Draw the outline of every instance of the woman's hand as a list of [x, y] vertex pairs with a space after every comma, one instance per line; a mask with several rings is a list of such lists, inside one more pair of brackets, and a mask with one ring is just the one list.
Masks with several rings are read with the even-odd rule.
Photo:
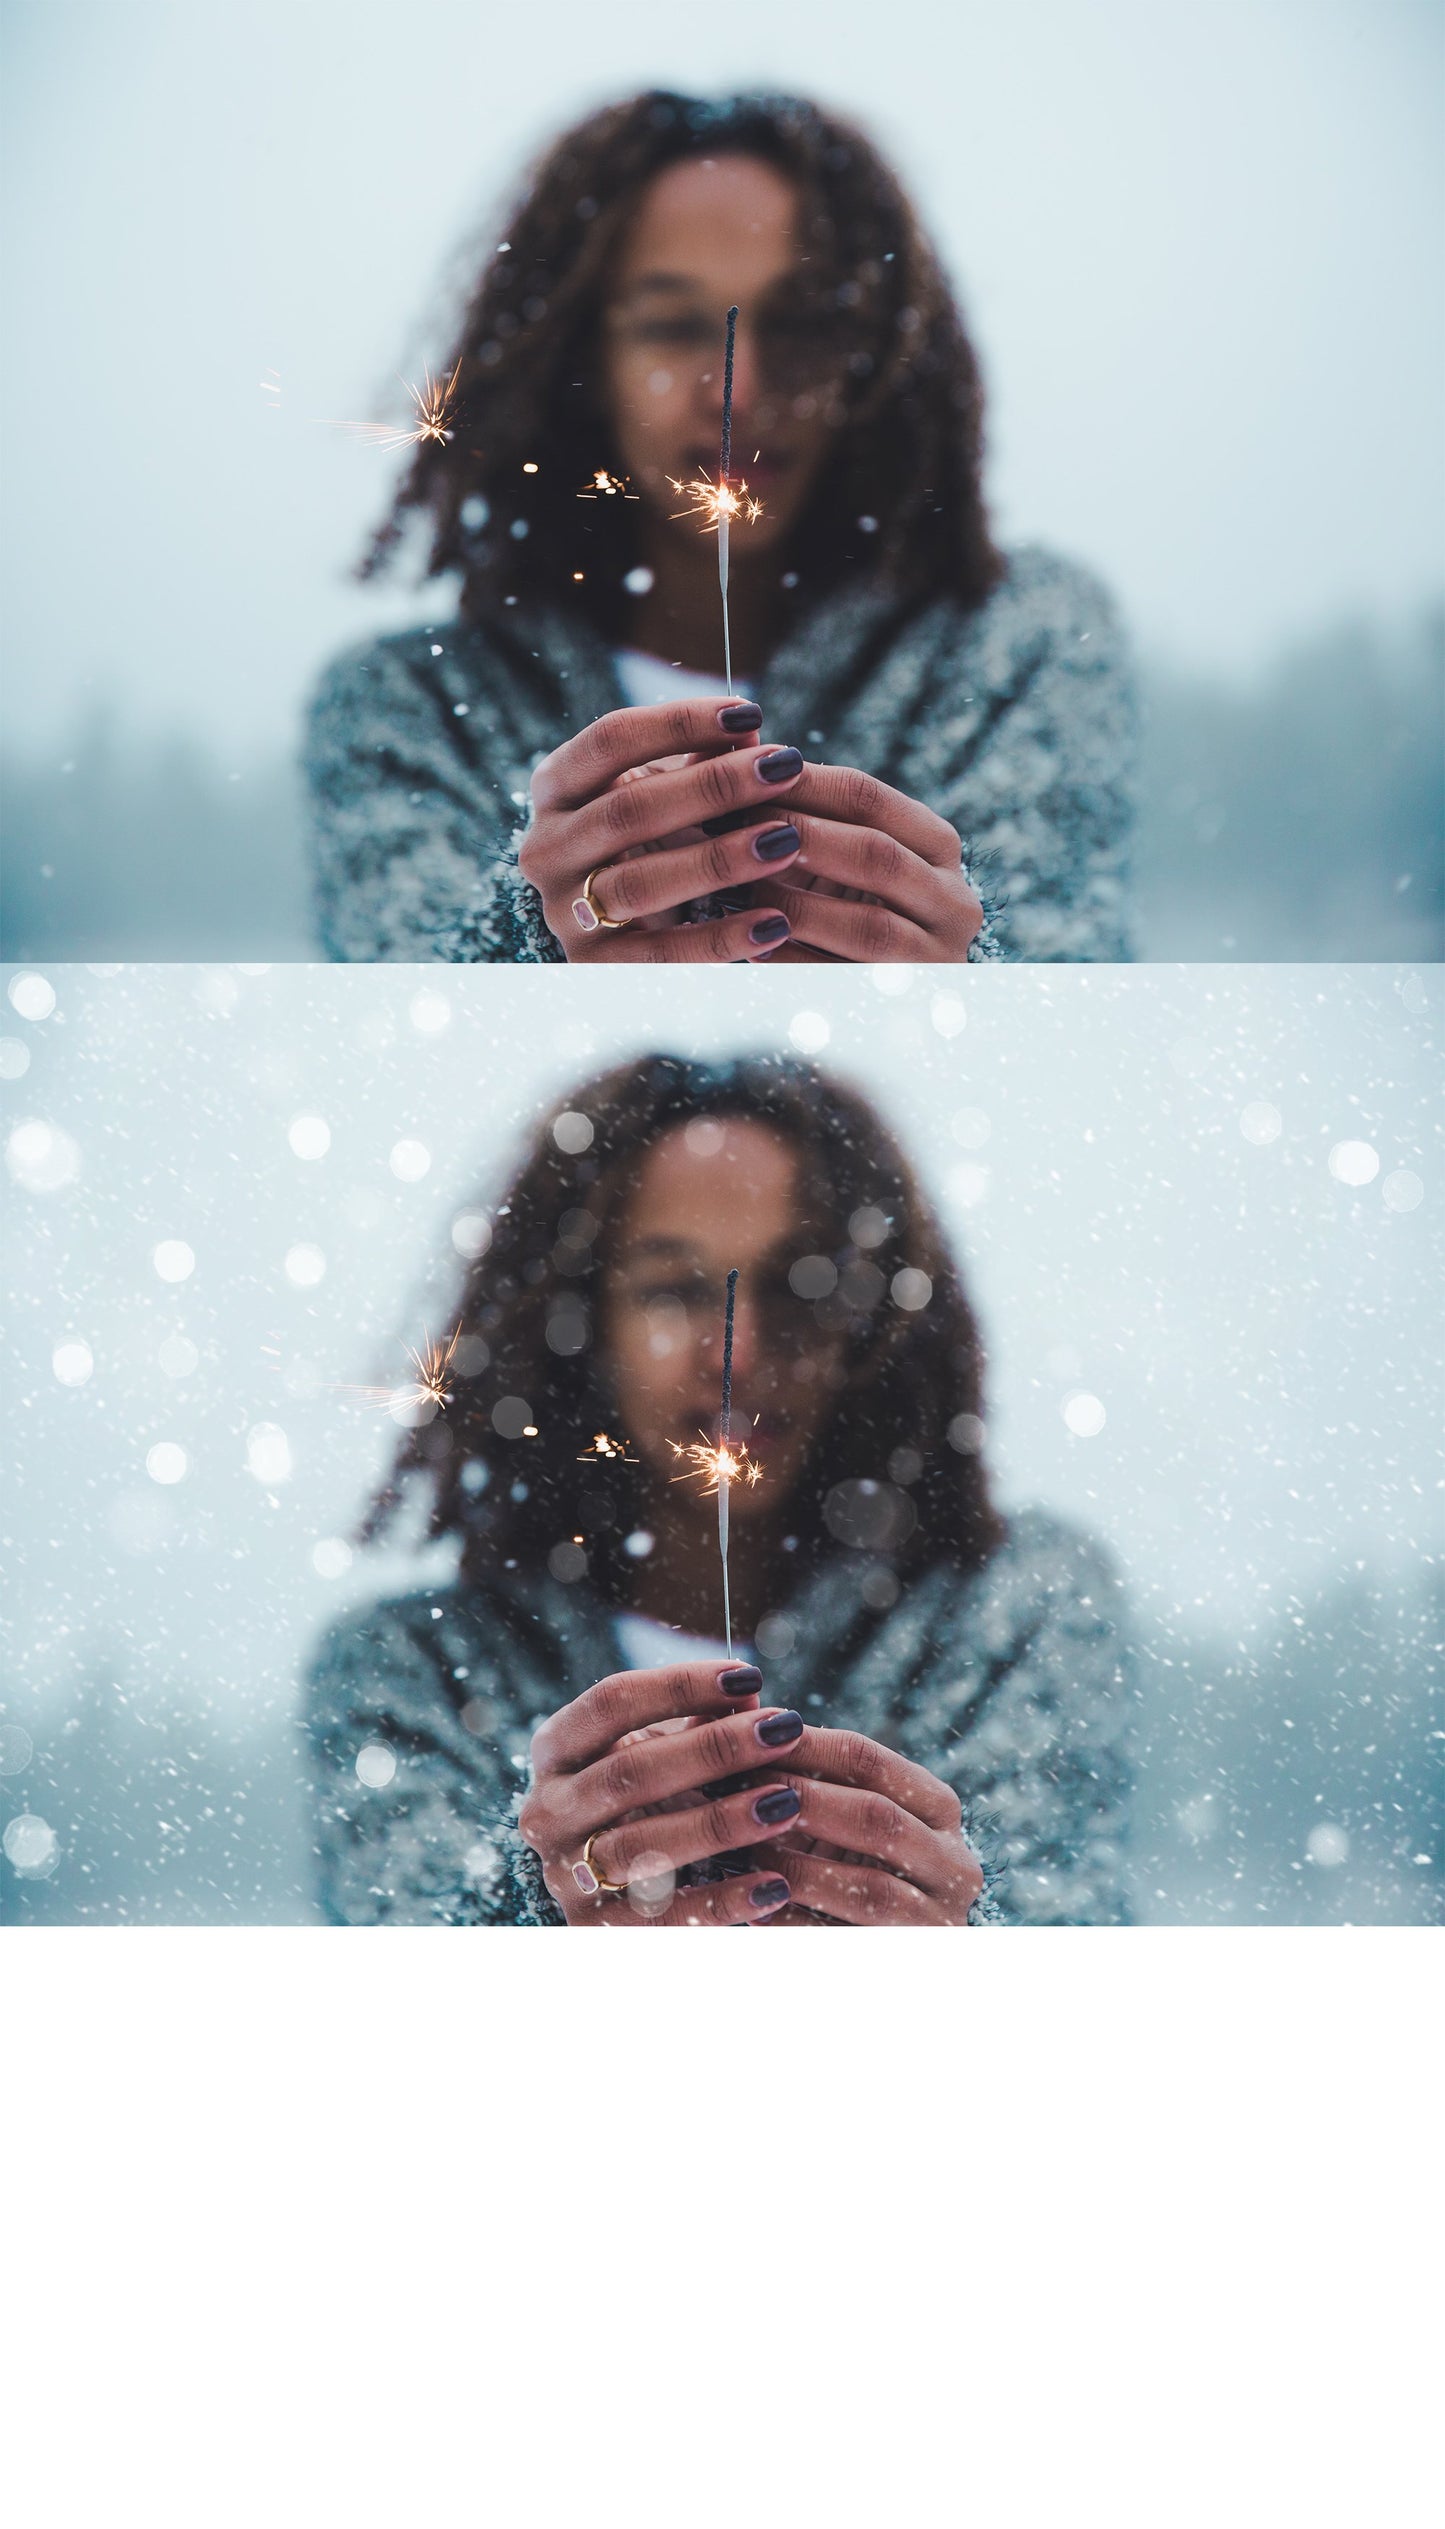
[[[570, 962], [730, 962], [765, 957], [787, 940], [787, 918], [771, 903], [696, 924], [678, 919], [684, 908], [720, 890], [746, 885], [796, 858], [799, 847], [784, 804], [804, 767], [795, 748], [759, 748], [754, 739], [761, 717], [756, 705], [723, 699], [617, 711], [592, 723], [542, 761], [532, 777], [533, 822], [519, 852], [519, 869], [542, 898], [544, 918]], [[708, 822], [745, 817], [743, 829], [708, 835]]]
[[[801, 1812], [801, 1795], [766, 1769], [807, 1735], [797, 1713], [758, 1710], [759, 1671], [748, 1666], [706, 1663], [626, 1672], [605, 1678], [543, 1722], [532, 1740], [533, 1783], [519, 1813], [519, 1832], [540, 1855], [546, 1886], [572, 1927], [711, 1926], [759, 1923], [788, 1902], [791, 1889], [766, 1852], [752, 1853], [741, 1875], [672, 1892], [677, 1873], [690, 1864], [713, 1862], [782, 1834]], [[597, 1882], [621, 1883], [622, 1894], [599, 1891]]]
[[961, 1806], [955, 1793], [928, 1770], [858, 1733], [806, 1727], [787, 1753], [783, 1784], [799, 1794], [800, 1814], [772, 1853], [790, 1885], [794, 1905], [771, 1919], [785, 1925], [821, 1916], [836, 1924], [942, 1926], [964, 1924], [983, 1887], [982, 1867], [961, 1833]]
[[960, 962], [983, 924], [983, 903], [962, 872], [960, 839], [955, 830], [931, 810], [870, 775], [845, 767], [808, 764], [787, 792], [787, 815], [800, 840], [800, 854], [758, 892], [789, 921], [791, 939], [779, 962], [796, 962], [820, 955], [850, 962]]

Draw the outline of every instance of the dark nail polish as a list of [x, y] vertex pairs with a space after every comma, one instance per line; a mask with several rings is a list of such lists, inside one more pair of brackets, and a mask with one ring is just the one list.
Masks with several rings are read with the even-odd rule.
[[753, 855], [765, 863], [778, 862], [799, 851], [801, 839], [798, 829], [791, 823], [764, 829], [753, 837], [751, 848]]
[[797, 1816], [801, 1808], [800, 1794], [785, 1786], [763, 1793], [753, 1804], [753, 1816], [760, 1825], [779, 1826]]
[[786, 917], [780, 914], [774, 914], [765, 917], [753, 924], [748, 934], [750, 944], [757, 947], [779, 945], [790, 935], [790, 926]]
[[803, 759], [800, 751], [792, 747], [784, 747], [760, 754], [756, 763], [757, 776], [766, 783], [779, 783], [793, 779], [803, 768]]
[[785, 1903], [791, 1895], [790, 1885], [781, 1877], [774, 1877], [760, 1882], [751, 1889], [749, 1902], [758, 1910], [774, 1911]]
[[741, 1697], [761, 1692], [763, 1682], [761, 1672], [755, 1665], [739, 1664], [720, 1671], [717, 1680], [718, 1688], [727, 1695]]
[[801, 1735], [804, 1727], [802, 1716], [788, 1709], [764, 1714], [754, 1725], [755, 1738], [764, 1746], [774, 1748], [794, 1743]]
[[741, 701], [729, 705], [719, 710], [717, 717], [720, 728], [729, 734], [744, 734], [756, 731], [761, 725], [763, 715], [760, 707], [753, 702]]

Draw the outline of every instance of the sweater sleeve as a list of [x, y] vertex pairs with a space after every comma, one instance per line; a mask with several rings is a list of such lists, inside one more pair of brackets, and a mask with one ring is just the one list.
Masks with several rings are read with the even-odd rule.
[[522, 927], [516, 862], [519, 801], [490, 771], [466, 719], [453, 715], [404, 643], [393, 638], [344, 655], [324, 674], [308, 714], [303, 759], [310, 804], [310, 852], [320, 940], [328, 957], [340, 961], [532, 962], [540, 955], [535, 926]]
[[985, 1864], [986, 1884], [977, 1919], [1012, 1924], [1121, 1924], [1130, 1920], [1127, 1867], [1133, 1667], [1123, 1589], [1111, 1562], [1092, 1538], [1056, 1530], [1036, 1547], [1023, 1537], [1007, 1587], [984, 1603], [977, 1624], [970, 1624], [971, 1654], [950, 1677], [946, 1658], [912, 1719], [908, 1748], [957, 1789], [964, 1808], [966, 1833]]
[[974, 622], [940, 689], [919, 748], [920, 793], [961, 835], [967, 865], [990, 916], [980, 953], [1036, 962], [1120, 961], [1131, 955], [1126, 916], [1127, 842], [1132, 821], [1136, 710], [1126, 640], [1115, 610], [1100, 584], [1082, 570], [1042, 553], [1016, 556], [1010, 580]]
[[383, 1605], [337, 1624], [322, 1641], [307, 1675], [303, 1723], [311, 1781], [322, 1909], [331, 1923], [351, 1925], [508, 1925], [544, 1920], [526, 1865], [530, 1857], [515, 1831], [515, 1813], [525, 1758], [525, 1736], [504, 1731], [491, 1742], [471, 1734], [447, 1689], [431, 1644], [419, 1641], [398, 1607]]

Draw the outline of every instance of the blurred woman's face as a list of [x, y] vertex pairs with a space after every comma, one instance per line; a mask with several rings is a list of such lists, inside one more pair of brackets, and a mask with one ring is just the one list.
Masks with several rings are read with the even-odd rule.
[[[762, 160], [737, 155], [679, 162], [649, 183], [622, 244], [603, 330], [604, 381], [622, 466], [654, 511], [666, 518], [683, 507], [670, 482], [717, 476], [723, 397], [725, 322], [729, 307], [739, 306], [734, 375], [733, 471], [763, 503], [763, 517], [735, 529], [735, 555], [766, 550], [786, 533], [806, 500], [829, 440], [829, 385], [809, 351], [797, 233], [799, 202], [796, 187]], [[682, 521], [675, 532], [696, 537], [696, 524]]]
[[735, 1520], [775, 1515], [795, 1484], [842, 1381], [844, 1340], [821, 1333], [810, 1306], [792, 1292], [790, 1269], [812, 1244], [800, 1203], [797, 1154], [778, 1133], [751, 1119], [701, 1118], [667, 1132], [650, 1150], [614, 1224], [603, 1282], [603, 1353], [627, 1436], [648, 1472], [662, 1480], [678, 1474], [672, 1443], [718, 1442], [726, 1274], [738, 1269], [734, 1338], [733, 1437], [746, 1439], [765, 1476], [756, 1487], [732, 1487]]

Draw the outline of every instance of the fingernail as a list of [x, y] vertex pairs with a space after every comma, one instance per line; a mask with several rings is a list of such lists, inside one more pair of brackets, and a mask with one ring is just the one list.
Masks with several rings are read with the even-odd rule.
[[793, 1710], [781, 1710], [764, 1715], [754, 1725], [755, 1736], [761, 1745], [772, 1748], [790, 1744], [800, 1737], [804, 1727], [802, 1717]]
[[749, 1893], [749, 1901], [754, 1908], [760, 1911], [774, 1911], [787, 1902], [791, 1895], [790, 1885], [779, 1876], [758, 1882]]
[[790, 925], [786, 917], [780, 914], [771, 914], [754, 923], [750, 929], [748, 936], [750, 945], [759, 947], [780, 945], [790, 934]]
[[801, 838], [798, 830], [793, 824], [782, 824], [765, 829], [754, 836], [751, 846], [752, 854], [762, 862], [773, 863], [795, 854], [800, 848]]
[[584, 897], [574, 900], [571, 908], [578, 927], [585, 932], [591, 932], [599, 927], [599, 917], [589, 902]]
[[758, 704], [744, 701], [730, 704], [717, 712], [718, 727], [730, 734], [740, 734], [753, 732], [761, 726], [763, 714]]
[[755, 767], [758, 777], [765, 782], [776, 784], [793, 779], [803, 768], [803, 760], [800, 751], [791, 746], [762, 753], [758, 756]]
[[761, 1671], [755, 1666], [743, 1664], [721, 1669], [716, 1680], [719, 1690], [730, 1696], [741, 1697], [761, 1692], [763, 1681]]
[[757, 1823], [770, 1826], [779, 1825], [797, 1816], [801, 1808], [800, 1795], [792, 1788], [784, 1786], [764, 1793], [753, 1803], [752, 1814]]

